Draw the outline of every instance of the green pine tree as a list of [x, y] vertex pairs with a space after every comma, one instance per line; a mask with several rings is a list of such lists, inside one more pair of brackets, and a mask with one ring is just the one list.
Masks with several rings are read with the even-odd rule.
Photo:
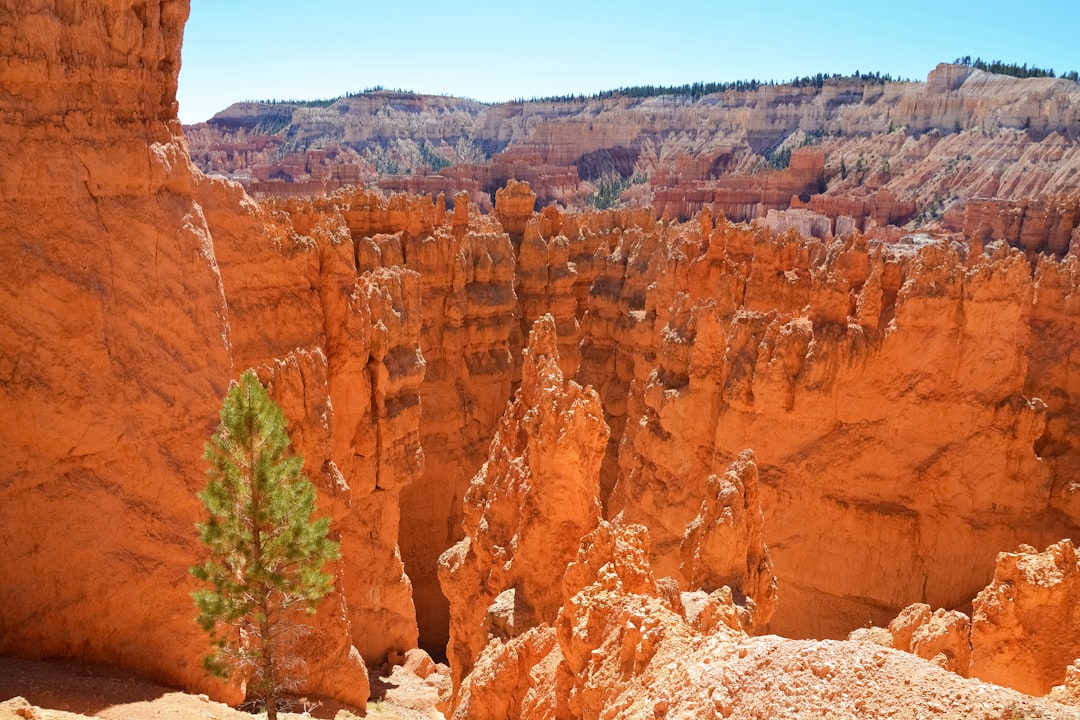
[[313, 484], [302, 474], [303, 458], [292, 453], [283, 413], [270, 398], [253, 371], [248, 371], [228, 389], [220, 413], [220, 425], [205, 447], [204, 456], [209, 463], [207, 487], [199, 495], [208, 513], [208, 520], [197, 525], [202, 542], [209, 548], [210, 560], [191, 569], [192, 575], [210, 585], [192, 594], [199, 613], [197, 621], [210, 635], [214, 650], [204, 659], [204, 668], [218, 677], [228, 677], [235, 671], [250, 673], [249, 697], [264, 700], [269, 720], [276, 720], [278, 694], [289, 686], [288, 668], [291, 660], [281, 642], [302, 626], [295, 621], [300, 610], [313, 614], [317, 603], [332, 589], [332, 577], [321, 570], [325, 564], [338, 557], [338, 545], [327, 537], [329, 518], [312, 520], [316, 495]]

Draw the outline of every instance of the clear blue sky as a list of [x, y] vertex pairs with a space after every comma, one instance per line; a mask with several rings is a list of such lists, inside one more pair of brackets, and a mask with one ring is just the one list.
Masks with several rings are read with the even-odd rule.
[[965, 55], [1049, 67], [1061, 72], [1080, 68], [1080, 0], [958, 0], [927, 0], [818, 2], [783, 0], [667, 0], [661, 3], [560, 0], [541, 2], [474, 0], [467, 3], [402, 0], [375, 2], [367, 0], [191, 0], [191, 15], [185, 33], [179, 92], [181, 121], [201, 122], [233, 102], [249, 99], [309, 99], [331, 97], [377, 85], [491, 101], [570, 93], [588, 93], [630, 85], [747, 79], [784, 80], [803, 75], [875, 71], [922, 80], [936, 63]]

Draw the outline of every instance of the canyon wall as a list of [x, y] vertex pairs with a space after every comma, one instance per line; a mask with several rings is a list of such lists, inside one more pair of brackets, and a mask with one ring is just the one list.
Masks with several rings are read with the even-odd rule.
[[[236, 183], [201, 176], [189, 163], [174, 101], [185, 1], [0, 2], [4, 12], [0, 150], [10, 160], [0, 181], [0, 242], [6, 253], [0, 350], [3, 466], [0, 470], [0, 653], [99, 660], [235, 702], [242, 688], [210, 680], [198, 665], [208, 643], [194, 622], [187, 569], [202, 559], [195, 533], [203, 475], [200, 453], [230, 380], [254, 366], [283, 407], [342, 551], [334, 594], [323, 604], [304, 688], [363, 706], [368, 692], [363, 666], [421, 643], [435, 651], [454, 637], [456, 709], [482, 716], [497, 687], [507, 703], [593, 714], [615, 702], [628, 715], [682, 673], [696, 637], [745, 651], [745, 680], [783, 640], [749, 640], [748, 630], [834, 638], [916, 602], [956, 609], [992, 581], [994, 553], [1027, 544], [1045, 547], [1080, 531], [1074, 323], [1080, 262], [1069, 253], [1080, 217], [1066, 188], [1076, 126], [1075, 88], [1064, 80], [1020, 83], [941, 68], [926, 83], [806, 91], [776, 87], [697, 103], [669, 99], [596, 101], [626, 121], [586, 133], [587, 100], [572, 123], [539, 117], [537, 108], [493, 108], [482, 123], [505, 134], [484, 147], [516, 168], [538, 159], [555, 187], [604, 159], [575, 157], [642, 138], [630, 168], [675, 155], [685, 141], [699, 159], [671, 159], [710, 191], [739, 191], [741, 206], [823, 180], [836, 192], [798, 201], [829, 220], [816, 238], [761, 224], [732, 224], [718, 195], [660, 217], [649, 207], [573, 213], [539, 205], [554, 191], [509, 182], [482, 215], [469, 188], [455, 197], [392, 196], [347, 187], [327, 197], [254, 203]], [[994, 591], [978, 602], [970, 633], [989, 638], [971, 662], [990, 678], [1000, 658], [1024, 657], [1010, 631], [1025, 621], [1000, 599], [1039, 560], [1000, 561]], [[952, 188], [958, 166], [941, 160], [971, 144], [981, 154], [958, 196], [997, 195], [960, 219], [942, 214], [936, 234], [874, 231], [927, 203], [920, 187]], [[750, 170], [756, 153], [799, 132], [838, 130], [843, 141], [793, 154], [792, 168], [743, 183], [709, 176], [711, 167]], [[862, 131], [913, 159], [909, 167], [878, 168], [881, 184], [848, 178], [829, 157], [873, 156]], [[657, 148], [637, 107], [670, 124], [700, 112], [718, 131]], [[438, 586], [437, 559], [452, 546], [447, 562], [471, 581], [448, 580], [454, 615]], [[467, 102], [444, 108], [462, 123], [460, 155], [470, 157]], [[1053, 573], [1073, 579], [1073, 546], [1060, 543]], [[652, 712], [698, 705], [697, 684]], [[831, 98], [834, 114], [804, 129], [805, 113]], [[543, 506], [564, 507], [568, 495], [585, 502], [545, 524]], [[230, 128], [260, 151], [243, 112]], [[707, 699], [720, 712], [738, 702], [721, 693]], [[791, 644], [783, 652], [825, 653], [821, 646]], [[862, 648], [859, 663], [892, 663]], [[908, 131], [876, 132], [903, 119]], [[1040, 666], [1038, 684], [1058, 676]], [[630, 155], [607, 152], [621, 168]]]
[[[400, 374], [402, 365], [416, 369], [413, 342], [423, 355], [424, 371], [408, 384], [408, 399], [387, 404], [387, 414], [372, 414], [354, 436], [358, 444], [385, 432], [385, 422], [411, 428], [410, 449], [422, 448], [424, 463], [391, 482], [379, 482], [377, 496], [388, 521], [398, 522], [389, 506], [401, 503], [401, 528], [382, 523], [379, 530], [391, 547], [396, 533], [412, 587], [417, 614], [425, 619], [420, 629], [422, 645], [441, 656], [450, 626], [448, 605], [438, 586], [435, 563], [442, 552], [462, 537], [461, 501], [470, 479], [483, 461], [497, 421], [510, 394], [513, 363], [509, 338], [515, 329], [514, 252], [509, 238], [492, 218], [479, 214], [463, 195], [449, 212], [442, 198], [395, 196], [388, 200], [364, 191], [343, 191], [326, 200], [287, 201], [271, 206], [271, 215], [296, 235], [295, 243], [332, 249], [348, 286], [358, 274], [411, 277], [407, 306], [398, 310], [407, 317], [410, 335], [406, 343], [399, 335], [396, 316], [357, 318], [353, 333], [377, 335], [388, 349], [385, 365], [390, 376]], [[264, 299], [277, 315], [282, 337], [291, 341], [300, 326], [321, 329], [324, 324], [320, 313], [308, 320], [289, 310], [296, 292], [284, 290], [292, 284], [304, 291], [319, 284], [284, 271], [274, 282], [280, 290]], [[367, 388], [352, 387], [370, 372], [366, 354], [344, 346], [339, 351], [342, 364], [338, 382], [342, 394], [339, 405], [366, 407]], [[265, 260], [245, 251], [243, 277], [257, 277]], [[358, 476], [374, 477], [373, 467], [357, 464]], [[381, 471], [389, 479], [396, 470], [391, 458]], [[374, 448], [349, 452], [371, 455]], [[409, 408], [405, 419], [398, 415], [403, 406]], [[375, 327], [363, 329], [369, 319]]]
[[436, 376], [420, 384], [420, 431], [427, 467], [401, 495], [401, 544], [420, 613], [421, 642], [435, 652], [448, 637], [432, 559], [462, 537], [460, 500], [484, 459], [484, 438], [494, 436], [501, 400], [521, 378], [519, 348], [534, 320], [549, 312], [557, 330], [560, 371], [597, 391], [610, 434], [600, 465], [599, 492], [605, 516], [648, 526], [655, 571], [687, 583], [683, 538], [711, 487], [745, 448], [754, 449], [765, 521], [761, 529], [780, 588], [769, 630], [802, 637], [840, 637], [869, 622], [883, 623], [913, 601], [960, 608], [990, 580], [995, 552], [1024, 543], [1045, 545], [1077, 531], [1077, 495], [1073, 475], [1070, 307], [1076, 292], [1076, 259], [1041, 259], [1034, 270], [1023, 252], [1002, 243], [938, 239], [916, 234], [888, 244], [856, 234], [825, 240], [713, 220], [707, 212], [695, 223], [658, 222], [650, 211], [532, 212], [535, 197], [525, 184], [512, 184], [497, 197], [496, 223], [459, 201], [451, 213], [440, 198], [392, 199], [346, 190], [326, 200], [278, 203], [273, 208], [307, 233], [344, 223], [360, 262], [419, 270], [423, 278], [422, 338], [425, 357], [450, 347]]
[[344, 555], [333, 567], [335, 586], [298, 654], [307, 662], [298, 690], [326, 694], [363, 708], [369, 692], [364, 664], [416, 645], [417, 631], [411, 589], [397, 551], [399, 492], [423, 469], [417, 391], [425, 370], [420, 350], [420, 278], [415, 273], [374, 268], [359, 274], [351, 241], [328, 232], [300, 237], [287, 222], [276, 223], [235, 185], [205, 178], [192, 167], [176, 115], [175, 88], [187, 3], [106, 0], [90, 3], [5, 3], [0, 144], [8, 160], [0, 187], [0, 242], [11, 262], [4, 279], [1, 406], [10, 420], [0, 432], [4, 455], [0, 532], [7, 557], [0, 571], [0, 652], [29, 656], [75, 658], [126, 667], [162, 682], [235, 702], [243, 699], [245, 677], [225, 684], [208, 676], [200, 664], [210, 642], [194, 621], [189, 568], [204, 559], [194, 526], [204, 513], [195, 494], [206, 484], [201, 453], [231, 379], [253, 366], [290, 415], [290, 427]]
[[193, 527], [202, 512], [195, 494], [205, 485], [201, 449], [216, 424], [217, 409], [233, 374], [225, 293], [176, 114], [175, 91], [186, 2], [25, 3], [12, 0], [2, 3], [5, 57], [0, 72], [0, 151], [6, 159], [0, 186], [0, 243], [8, 263], [3, 276], [0, 405], [7, 420], [0, 429], [3, 452], [0, 534], [6, 557], [0, 568], [0, 651], [34, 657], [77, 657], [125, 666], [162, 681], [236, 698], [200, 669], [208, 642], [194, 622], [187, 569], [201, 560]]

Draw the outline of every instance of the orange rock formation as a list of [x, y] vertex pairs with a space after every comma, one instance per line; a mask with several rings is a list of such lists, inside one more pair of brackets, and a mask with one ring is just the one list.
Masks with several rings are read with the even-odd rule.
[[554, 627], [541, 626], [513, 639], [490, 641], [463, 686], [452, 718], [555, 718], [720, 717], [725, 718], [850, 716], [918, 718], [930, 713], [944, 718], [1000, 718], [1011, 714], [1071, 718], [1077, 715], [1060, 704], [1025, 697], [1014, 691], [963, 678], [910, 655], [863, 642], [793, 641], [772, 636], [751, 638], [743, 632], [729, 594], [714, 593], [707, 607], [694, 614], [649, 568], [648, 532], [641, 526], [614, 526], [605, 522], [584, 539], [576, 559], [567, 569], [563, 583], [564, 602]]
[[[790, 698], [855, 714], [902, 713], [918, 707], [965, 717], [1065, 711], [945, 673], [965, 670], [965, 620], [952, 610], [973, 597], [970, 674], [1034, 692], [1076, 693], [1074, 625], [1076, 554], [1068, 540], [1080, 529], [1080, 412], [1073, 406], [1080, 268], [1073, 246], [1080, 218], [1066, 183], [1076, 152], [1076, 89], [1062, 80], [1015, 81], [943, 65], [925, 83], [851, 84], [727, 93], [706, 103], [624, 98], [572, 102], [574, 117], [527, 103], [484, 111], [514, 144], [477, 148], [470, 103], [444, 100], [441, 113], [456, 120], [454, 179], [480, 155], [498, 155], [503, 168], [533, 167], [542, 186], [508, 183], [484, 216], [465, 185], [453, 201], [346, 189], [317, 199], [255, 203], [236, 185], [192, 171], [175, 114], [175, 82], [186, 2], [100, 0], [44, 6], [6, 3], [15, 32], [0, 66], [0, 150], [9, 161], [0, 183], [0, 244], [7, 253], [0, 348], [3, 465], [0, 469], [0, 652], [112, 662], [165, 682], [236, 701], [241, 687], [212, 682], [198, 666], [207, 641], [194, 623], [187, 569], [198, 561], [200, 453], [230, 379], [255, 366], [283, 406], [342, 551], [335, 588], [315, 622], [303, 688], [363, 705], [368, 693], [363, 665], [450, 640], [456, 717], [797, 714]], [[536, 201], [574, 197], [577, 168], [608, 169], [688, 180], [662, 220], [648, 207], [570, 214]], [[210, 161], [238, 169], [279, 149], [254, 132], [276, 109], [256, 106], [220, 117], [232, 139], [209, 150]], [[941, 667], [871, 645], [748, 637], [764, 629], [793, 636], [840, 637], [870, 621], [882, 624], [916, 601], [888, 637]], [[355, 140], [388, 138], [399, 110], [427, 119], [431, 98], [350, 97], [358, 118], [398, 101], [382, 127], [347, 122]], [[304, 150], [305, 181], [330, 187], [351, 151]], [[737, 180], [777, 145], [794, 151], [789, 169]], [[720, 216], [749, 203], [778, 212], [757, 225], [735, 225]], [[880, 227], [913, 214], [935, 234]], [[666, 190], [648, 182], [627, 191], [644, 203]], [[653, 142], [691, 117], [702, 131]], [[594, 109], [620, 120], [584, 133]], [[415, 142], [395, 145], [396, 159], [422, 152]], [[504, 184], [497, 162], [482, 182]], [[191, 138], [218, 142], [206, 127]]]
[[102, 1], [86, 3], [4, 3], [6, 37], [0, 69], [0, 150], [6, 162], [0, 186], [0, 245], [6, 258], [0, 331], [2, 428], [0, 538], [6, 558], [0, 566], [0, 652], [34, 657], [73, 656], [126, 666], [159, 680], [235, 700], [238, 694], [211, 680], [199, 666], [207, 641], [194, 623], [187, 570], [200, 558], [193, 527], [202, 510], [195, 495], [205, 484], [201, 448], [216, 423], [216, 413], [232, 372], [226, 298], [176, 114], [175, 89], [187, 3]]
[[397, 553], [398, 492], [422, 470], [417, 390], [425, 369], [420, 354], [419, 276], [385, 269], [358, 275], [351, 244], [325, 231], [301, 238], [287, 224], [276, 225], [236, 187], [193, 172], [176, 118], [175, 88], [186, 3], [104, 1], [77, 5], [7, 7], [20, 40], [5, 51], [2, 147], [11, 164], [3, 179], [0, 239], [14, 263], [5, 278], [5, 328], [0, 354], [9, 368], [0, 404], [15, 421], [2, 431], [7, 477], [0, 528], [8, 558], [0, 572], [0, 651], [40, 657], [76, 657], [130, 667], [150, 677], [236, 702], [244, 681], [225, 687], [200, 668], [208, 639], [193, 622], [189, 569], [202, 555], [193, 527], [202, 511], [195, 494], [205, 483], [200, 453], [230, 379], [256, 365], [293, 420], [292, 428], [345, 554], [337, 568], [337, 592], [324, 602], [314, 632], [302, 647], [309, 667], [300, 689], [330, 694], [363, 708], [368, 692], [364, 661], [416, 646], [417, 630], [410, 589]]
[[1080, 568], [1075, 548], [1070, 540], [1062, 540], [1041, 553], [1029, 546], [1023, 546], [1016, 553], [999, 552], [993, 581], [975, 596], [971, 618], [959, 611], [931, 610], [929, 605], [918, 603], [905, 608], [888, 626], [892, 647], [911, 652], [953, 672], [1014, 688], [1033, 695], [1044, 695], [1054, 689], [1060, 700], [1074, 705], [1075, 660], [1080, 654], [1080, 639], [1076, 634]]
[[722, 476], [711, 475], [706, 480], [706, 495], [698, 515], [688, 526], [681, 547], [682, 573], [690, 587], [710, 592], [726, 586], [738, 596], [738, 600], [749, 605], [748, 618], [741, 624], [748, 629], [767, 625], [776, 610], [777, 589], [768, 550], [763, 543], [764, 519], [759, 498], [758, 475], [752, 451], [743, 451]]
[[[582, 207], [597, 196], [598, 183], [618, 179], [620, 205], [655, 206], [659, 213], [687, 220], [703, 207], [734, 220], [749, 220], [791, 207], [810, 207], [832, 226], [868, 231], [894, 223], [912, 229], [930, 223], [951, 231], [962, 230], [969, 201], [1015, 208], [1036, 199], [1076, 194], [1079, 85], [1070, 80], [1047, 78], [1018, 79], [944, 63], [929, 73], [926, 82], [880, 82], [869, 77], [823, 78], [821, 85], [769, 85], [690, 98], [685, 96], [569, 98], [485, 105], [462, 99], [380, 91], [339, 99], [327, 107], [302, 107], [294, 104], [237, 103], [205, 123], [187, 129], [197, 164], [207, 172], [230, 174], [258, 193], [270, 195], [322, 193], [349, 182], [431, 194], [467, 191], [481, 204], [512, 178], [529, 181], [540, 203]], [[1040, 224], [1037, 209], [1024, 224], [1026, 244], [1060, 246], [1061, 216]], [[987, 217], [986, 210], [976, 207], [973, 215]]]
[[445, 552], [439, 560], [439, 581], [450, 602], [451, 620], [448, 653], [456, 688], [490, 638], [503, 633], [512, 638], [541, 623], [551, 623], [562, 599], [558, 584], [552, 582], [552, 572], [565, 567], [575, 553], [581, 538], [600, 522], [599, 469], [608, 434], [596, 392], [565, 379], [559, 365], [554, 319], [546, 315], [535, 323], [525, 353], [522, 383], [499, 423], [487, 459], [465, 495], [464, 539]]
[[1080, 565], [1073, 542], [1064, 540], [1050, 546], [1042, 553], [1031, 547], [1022, 547], [1018, 553], [1003, 552], [998, 555], [993, 581], [975, 597], [971, 624], [972, 676], [1011, 687], [1032, 694], [1045, 694], [1054, 686], [1066, 683], [1068, 667], [1080, 656], [1080, 602]]
[[[912, 601], [957, 608], [987, 583], [994, 550], [1027, 541], [1046, 544], [1075, 531], [1078, 501], [1068, 479], [1076, 466], [1068, 359], [1075, 259], [1041, 261], [1033, 277], [1024, 256], [1001, 245], [936, 241], [918, 235], [890, 245], [855, 235], [823, 241], [703, 219], [691, 225], [658, 224], [648, 211], [575, 214], [519, 211], [522, 230], [515, 268], [507, 268], [515, 239], [459, 202], [452, 216], [429, 199], [391, 200], [346, 193], [328, 201], [279, 205], [299, 230], [351, 236], [360, 262], [416, 269], [424, 279], [422, 347], [430, 367], [419, 392], [423, 411], [419, 431], [428, 469], [401, 495], [402, 541], [428, 645], [437, 649], [441, 633], [432, 559], [462, 537], [455, 502], [466, 492], [468, 467], [478, 468], [512, 377], [519, 327], [550, 311], [558, 328], [561, 371], [596, 387], [611, 434], [601, 466], [600, 495], [606, 514], [649, 526], [654, 560], [660, 573], [680, 578], [684, 532], [699, 511], [709, 476], [719, 476], [744, 447], [754, 447], [761, 473], [760, 497], [768, 521], [762, 529], [784, 595], [769, 628], [789, 634], [840, 637], [869, 620], [883, 623]], [[460, 280], [444, 279], [447, 266], [466, 269]], [[511, 191], [532, 203], [525, 185]]]
[[889, 632], [892, 637], [892, 647], [909, 652], [928, 660], [936, 665], [965, 677], [969, 675], [971, 662], [970, 619], [962, 613], [940, 609], [932, 612], [928, 604], [918, 603], [910, 606], [889, 624]]

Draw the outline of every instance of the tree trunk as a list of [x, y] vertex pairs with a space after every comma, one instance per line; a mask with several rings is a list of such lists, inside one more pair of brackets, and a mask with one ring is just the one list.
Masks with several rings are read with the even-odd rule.
[[271, 640], [271, 628], [269, 620], [269, 610], [266, 599], [269, 595], [264, 593], [262, 607], [263, 614], [260, 620], [260, 640], [262, 680], [264, 688], [264, 696], [267, 713], [267, 720], [277, 720], [277, 706], [276, 679], [274, 673], [274, 649]]

